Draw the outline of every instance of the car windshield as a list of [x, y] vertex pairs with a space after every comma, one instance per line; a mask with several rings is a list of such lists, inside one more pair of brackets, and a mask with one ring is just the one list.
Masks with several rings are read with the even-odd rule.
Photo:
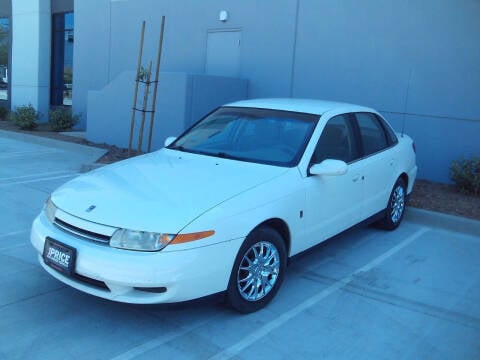
[[265, 109], [234, 107], [222, 107], [207, 116], [188, 130], [167, 148], [183, 151], [243, 161], [290, 167], [297, 165], [309, 140], [318, 120], [319, 116], [311, 114]]

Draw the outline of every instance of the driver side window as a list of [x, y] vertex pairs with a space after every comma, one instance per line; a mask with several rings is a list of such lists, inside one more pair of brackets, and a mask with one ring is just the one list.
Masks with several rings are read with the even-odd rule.
[[359, 157], [358, 149], [353, 130], [353, 119], [351, 114], [342, 114], [334, 117], [328, 121], [323, 130], [312, 158], [312, 164], [319, 163], [326, 159], [333, 159], [345, 161], [347, 163], [354, 161]]

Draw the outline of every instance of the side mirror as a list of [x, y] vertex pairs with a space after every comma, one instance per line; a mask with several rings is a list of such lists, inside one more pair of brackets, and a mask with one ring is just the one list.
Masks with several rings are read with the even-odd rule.
[[166, 147], [173, 143], [176, 139], [176, 137], [170, 136], [172, 137], [167, 137], [165, 141], [164, 142], [164, 146]]
[[337, 176], [347, 174], [348, 166], [344, 161], [331, 159], [327, 159], [318, 164], [315, 164], [310, 167], [309, 173], [312, 175], [316, 175]]

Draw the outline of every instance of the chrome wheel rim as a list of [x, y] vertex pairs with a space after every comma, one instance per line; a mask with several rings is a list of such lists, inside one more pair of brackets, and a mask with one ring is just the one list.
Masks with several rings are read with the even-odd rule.
[[403, 214], [405, 206], [405, 192], [403, 187], [401, 186], [397, 186], [394, 191], [393, 194], [391, 202], [391, 219], [393, 223], [397, 223], [401, 218]]
[[240, 263], [237, 275], [237, 287], [242, 297], [248, 301], [255, 301], [259, 300], [268, 294], [273, 288], [278, 278], [280, 269], [280, 256], [276, 247], [269, 242], [263, 241], [255, 244], [246, 251]]

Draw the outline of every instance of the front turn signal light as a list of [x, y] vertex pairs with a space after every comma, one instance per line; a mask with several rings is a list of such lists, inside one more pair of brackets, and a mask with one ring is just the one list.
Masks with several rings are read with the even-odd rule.
[[170, 243], [171, 244], [177, 244], [189, 242], [198, 240], [209, 237], [215, 234], [215, 230], [208, 230], [210, 231], [196, 232], [197, 233], [180, 234], [176, 235]]

